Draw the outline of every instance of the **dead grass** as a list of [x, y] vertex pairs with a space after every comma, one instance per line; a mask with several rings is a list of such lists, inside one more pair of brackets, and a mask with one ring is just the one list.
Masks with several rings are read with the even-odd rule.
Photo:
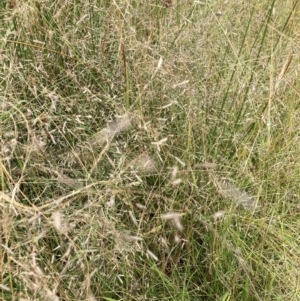
[[0, 168], [1, 190], [0, 194], [1, 226], [0, 244], [1, 298], [5, 300], [293, 300], [299, 300], [299, 217], [299, 110], [298, 1], [238, 3], [195, 1], [58, 1], [12, 1], [0, 4], [0, 80]]

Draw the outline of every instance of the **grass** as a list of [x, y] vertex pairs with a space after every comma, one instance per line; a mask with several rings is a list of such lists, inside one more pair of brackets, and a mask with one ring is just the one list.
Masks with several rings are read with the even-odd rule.
[[237, 300], [299, 300], [300, 253], [299, 248], [299, 179], [300, 171], [299, 112], [299, 1], [253, 1], [249, 4], [217, 1], [47, 1], [1, 1], [0, 8], [0, 69], [0, 130], [1, 134], [0, 175], [1, 183], [0, 288], [2, 300], [218, 300], [222, 301]]

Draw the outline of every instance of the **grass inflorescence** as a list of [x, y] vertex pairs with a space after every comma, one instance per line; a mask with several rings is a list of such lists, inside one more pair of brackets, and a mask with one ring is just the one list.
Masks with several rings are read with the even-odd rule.
[[261, 301], [299, 300], [300, 255], [299, 246], [299, 177], [300, 173], [299, 138], [299, 1], [259, 1], [230, 3], [225, 1], [60, 1], [16, 1], [1, 1], [0, 8], [0, 208], [1, 212], [0, 251], [0, 300], [223, 300]]

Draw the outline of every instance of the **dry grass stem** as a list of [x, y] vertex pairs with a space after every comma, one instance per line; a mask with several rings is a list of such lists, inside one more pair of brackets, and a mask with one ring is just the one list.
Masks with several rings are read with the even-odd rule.
[[[299, 200], [300, 148], [299, 131], [300, 102], [299, 59], [299, 1], [191, 1], [176, 0], [132, 1], [25, 1], [9, 0], [0, 2], [0, 195], [0, 300], [39, 300], [43, 301], [100, 300], [220, 300], [259, 301], [300, 300]], [[260, 197], [265, 202], [257, 211]]]

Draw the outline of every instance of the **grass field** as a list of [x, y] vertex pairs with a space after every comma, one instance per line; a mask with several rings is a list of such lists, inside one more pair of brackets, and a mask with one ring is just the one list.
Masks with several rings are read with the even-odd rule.
[[300, 301], [300, 109], [299, 52], [300, 8], [298, 0], [209, 1], [175, 0], [73, 0], [12, 0], [0, 2], [0, 228], [0, 300], [43, 300], [58, 301], [93, 300], [236, 301]]

